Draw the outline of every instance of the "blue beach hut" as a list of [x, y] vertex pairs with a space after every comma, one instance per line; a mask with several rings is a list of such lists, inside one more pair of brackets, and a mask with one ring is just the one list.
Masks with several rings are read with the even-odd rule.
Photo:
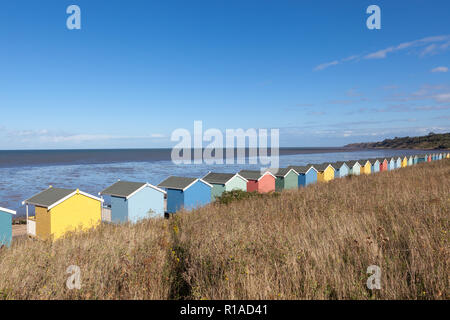
[[402, 167], [402, 159], [401, 157], [397, 157], [396, 159], [395, 157], [395, 169], [398, 169]]
[[380, 171], [380, 161], [378, 159], [370, 158], [372, 159], [368, 159], [371, 164], [371, 173], [375, 173]]
[[[127, 222], [136, 222], [143, 218], [158, 217], [164, 217], [165, 209], [164, 203], [165, 191], [148, 183], [121, 181], [120, 180], [99, 193], [99, 195], [108, 197], [106, 202], [110, 203], [107, 207], [102, 209], [102, 220], [104, 221], [116, 223]], [[109, 216], [108, 215], [108, 209], [110, 209]]]
[[338, 162], [331, 163], [331, 164], [335, 170], [335, 178], [341, 178], [347, 176], [349, 173], [350, 169], [346, 163], [342, 161], [338, 161]]
[[12, 239], [12, 215], [16, 215], [16, 211], [0, 207], [0, 247], [4, 245], [5, 246], [9, 247], [11, 245]]
[[189, 210], [193, 209], [200, 206], [205, 205], [211, 202], [211, 194], [213, 186], [204, 180], [195, 178], [171, 176], [159, 184], [158, 187], [161, 188], [166, 189], [167, 193], [167, 213], [174, 213], [183, 208]]
[[317, 181], [317, 170], [311, 165], [307, 166], [291, 166], [287, 167], [290, 169], [294, 169], [298, 174], [298, 186], [300, 187], [304, 187], [310, 184], [318, 182]]
[[395, 169], [396, 167], [396, 162], [395, 158], [390, 158], [388, 164], [388, 170], [390, 171]]

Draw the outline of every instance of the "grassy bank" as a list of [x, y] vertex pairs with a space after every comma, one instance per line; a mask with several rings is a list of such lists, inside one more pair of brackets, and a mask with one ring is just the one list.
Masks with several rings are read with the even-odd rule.
[[437, 134], [433, 133], [429, 133], [429, 134], [425, 136], [411, 137], [398, 137], [391, 139], [386, 139], [380, 142], [355, 143], [347, 145], [344, 147], [355, 148], [384, 148], [403, 149], [440, 150], [446, 150], [450, 149], [450, 133]]
[[[9, 249], [0, 250], [0, 298], [43, 299], [53, 298], [98, 299], [379, 299], [449, 299], [450, 211], [450, 159], [373, 175], [345, 178], [296, 190], [283, 192], [277, 196], [254, 197], [244, 200], [213, 204], [190, 213], [183, 212], [168, 220], [145, 221], [133, 226], [104, 226], [93, 232], [72, 236], [53, 243], [22, 240]], [[82, 290], [67, 290], [65, 284], [67, 279], [66, 268], [72, 264], [80, 266], [82, 273]], [[381, 290], [369, 291], [365, 285], [369, 275], [365, 272], [370, 264], [381, 267]]]

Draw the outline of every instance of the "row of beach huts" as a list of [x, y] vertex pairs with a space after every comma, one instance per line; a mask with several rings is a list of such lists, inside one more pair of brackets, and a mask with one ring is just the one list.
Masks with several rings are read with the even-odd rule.
[[[22, 203], [26, 208], [27, 235], [42, 240], [59, 238], [69, 231], [86, 230], [97, 226], [102, 222], [113, 223], [136, 222], [141, 219], [152, 217], [162, 217], [166, 214], [171, 214], [183, 209], [189, 210], [209, 203], [226, 191], [238, 190], [263, 193], [299, 188], [317, 182], [324, 182], [349, 175], [371, 174], [376, 172], [393, 170], [423, 162], [429, 162], [450, 157], [450, 153], [435, 153], [431, 154], [334, 162], [335, 163], [310, 164], [303, 166], [291, 166], [263, 171], [243, 170], [235, 174], [210, 172], [202, 178], [195, 178], [171, 176], [156, 186], [146, 183], [118, 181], [95, 196], [76, 189], [66, 189], [50, 187]], [[12, 239], [12, 217], [17, 212], [0, 207], [0, 246], [10, 246]], [[34, 207], [34, 216], [29, 216], [29, 207]]]

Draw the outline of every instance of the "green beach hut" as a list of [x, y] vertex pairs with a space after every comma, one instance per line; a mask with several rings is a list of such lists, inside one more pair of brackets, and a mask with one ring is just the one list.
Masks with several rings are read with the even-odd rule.
[[219, 173], [209, 172], [206, 176], [201, 179], [207, 182], [213, 186], [211, 192], [211, 197], [213, 201], [217, 198], [221, 196], [223, 192], [227, 191], [238, 190], [247, 191], [247, 184], [248, 180], [238, 174], [226, 173]]
[[299, 174], [293, 169], [291, 168], [272, 168], [267, 171], [270, 171], [276, 177], [275, 186], [275, 191], [279, 191], [298, 188], [298, 178]]

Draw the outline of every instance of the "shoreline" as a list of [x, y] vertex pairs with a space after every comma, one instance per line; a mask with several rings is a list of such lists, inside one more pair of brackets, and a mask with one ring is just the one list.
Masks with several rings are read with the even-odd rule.
[[[152, 149], [90, 149], [68, 150], [0, 150], [0, 169], [7, 168], [36, 167], [74, 165], [88, 165], [111, 164], [134, 162], [140, 163], [151, 162], [170, 161], [172, 149], [165, 149], [156, 148]], [[279, 156], [336, 153], [367, 152], [374, 151], [409, 151], [413, 152], [426, 151], [431, 151], [436, 149], [414, 149], [380, 148], [362, 148], [340, 147], [281, 147], [279, 150]], [[247, 158], [249, 150], [248, 148], [244, 150]], [[224, 149], [224, 161], [226, 158], [226, 149]], [[443, 149], [435, 151], [447, 151]], [[236, 148], [235, 150], [235, 160], [236, 158]], [[270, 156], [270, 151], [267, 156]]]

